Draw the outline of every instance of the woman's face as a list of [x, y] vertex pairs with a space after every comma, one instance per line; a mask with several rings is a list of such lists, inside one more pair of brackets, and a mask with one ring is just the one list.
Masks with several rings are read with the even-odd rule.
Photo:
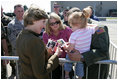
[[50, 24], [50, 28], [54, 31], [58, 31], [58, 30], [60, 26], [60, 21], [54, 19], [50, 19], [50, 23], [48, 24]]
[[35, 32], [40, 34], [40, 33], [43, 27], [44, 28], [46, 25], [46, 19], [40, 19], [42, 20], [34, 21], [34, 25], [33, 23], [34, 27]]

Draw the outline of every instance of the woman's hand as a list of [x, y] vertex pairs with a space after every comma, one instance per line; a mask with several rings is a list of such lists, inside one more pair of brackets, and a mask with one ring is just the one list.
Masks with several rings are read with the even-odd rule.
[[58, 45], [54, 54], [58, 56], [59, 57], [62, 53], [63, 51]]
[[[3, 65], [7, 65], [9, 62], [9, 60], [3, 60]], [[10, 56], [8, 54], [10, 53], [5, 53], [5, 56]]]
[[53, 53], [52, 48], [47, 48], [48, 56], [49, 57], [54, 54], [54, 51]]
[[47, 48], [48, 53], [51, 55], [53, 54], [52, 48]]

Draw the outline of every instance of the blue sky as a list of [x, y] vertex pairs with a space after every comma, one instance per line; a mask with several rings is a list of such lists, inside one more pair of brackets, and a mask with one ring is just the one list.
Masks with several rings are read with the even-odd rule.
[[2, 8], [3, 6], [3, 11], [6, 12], [13, 12], [14, 5], [17, 4], [27, 5], [29, 8], [31, 4], [35, 4], [39, 6], [39, 7], [43, 9], [47, 12], [50, 12], [50, 8], [51, 10], [50, 5], [50, 0], [0, 0], [1, 2]]

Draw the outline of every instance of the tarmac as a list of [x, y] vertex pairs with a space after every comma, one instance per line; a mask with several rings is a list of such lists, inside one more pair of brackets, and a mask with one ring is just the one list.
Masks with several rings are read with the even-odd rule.
[[106, 21], [102, 21], [100, 22], [108, 27], [108, 28], [110, 40], [117, 46], [117, 19], [107, 19]]

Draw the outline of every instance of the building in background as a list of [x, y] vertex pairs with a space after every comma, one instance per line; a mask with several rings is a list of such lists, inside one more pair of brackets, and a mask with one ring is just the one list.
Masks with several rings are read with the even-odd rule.
[[[66, 8], [77, 7], [81, 9], [81, 10], [87, 6], [92, 6], [94, 10], [95, 13], [93, 14], [99, 17], [117, 17], [117, 1], [56, 1], [58, 3], [61, 5], [61, 11], [62, 11]], [[51, 13], [53, 10], [53, 4], [55, 1], [51, 1]]]

